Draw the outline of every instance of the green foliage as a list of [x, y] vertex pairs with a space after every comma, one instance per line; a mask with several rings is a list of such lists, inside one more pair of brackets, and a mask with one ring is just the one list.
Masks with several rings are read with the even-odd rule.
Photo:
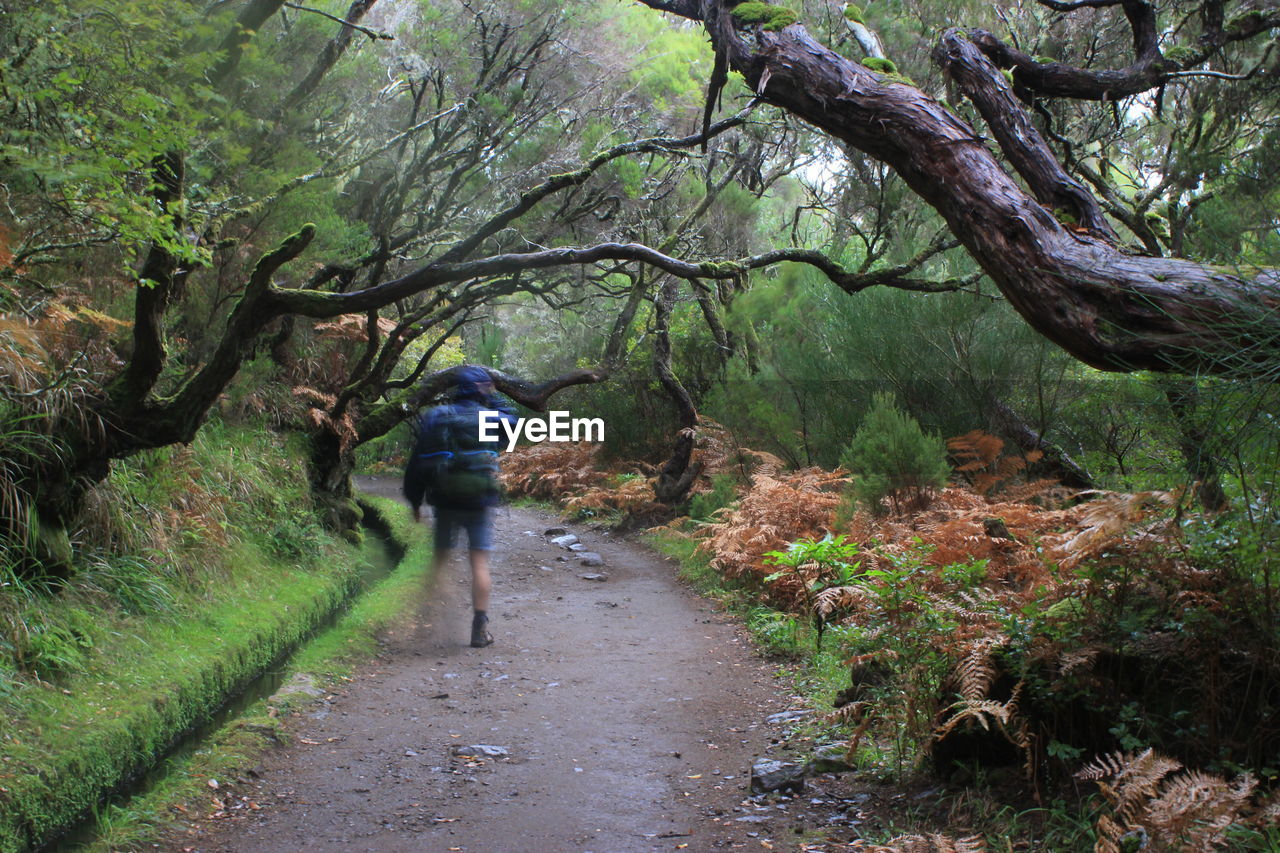
[[12, 649], [13, 663], [19, 668], [43, 679], [52, 679], [81, 669], [86, 655], [94, 647], [92, 620], [87, 613], [78, 609], [71, 609], [60, 615], [56, 620], [36, 614], [24, 623], [25, 634], [24, 641]]
[[752, 635], [753, 639], [769, 654], [784, 657], [801, 657], [806, 650], [801, 642], [800, 624], [794, 615], [783, 612], [762, 605], [749, 608], [743, 616], [745, 625]]
[[79, 219], [71, 236], [116, 235], [128, 254], [155, 240], [188, 263], [207, 263], [208, 253], [193, 245], [176, 225], [175, 216], [185, 213], [181, 208], [165, 211], [150, 201], [152, 159], [166, 150], [183, 150], [199, 135], [190, 92], [166, 91], [155, 85], [156, 79], [183, 73], [209, 56], [184, 49], [191, 31], [203, 29], [195, 7], [149, 0], [114, 4], [110, 14], [75, 14], [73, 5], [65, 2], [17, 3], [7, 7], [5, 34], [0, 40], [0, 107], [15, 119], [0, 126], [0, 176], [6, 185], [24, 192], [38, 187], [48, 205], [74, 207]]
[[695, 494], [689, 501], [688, 517], [698, 520], [710, 520], [719, 509], [730, 506], [738, 499], [739, 480], [732, 472], [722, 471], [712, 475], [712, 487], [710, 491]]
[[822, 592], [833, 587], [849, 586], [860, 573], [859, 546], [846, 542], [844, 535], [828, 536], [818, 540], [801, 540], [789, 543], [786, 551], [769, 552], [764, 555], [765, 565], [778, 567], [778, 570], [766, 576], [763, 581], [770, 583], [786, 578], [792, 578], [799, 582], [815, 631], [815, 646], [820, 648], [827, 623], [839, 617], [838, 607], [822, 608], [819, 603]]
[[[705, 38], [693, 28], [673, 28], [649, 10], [638, 7], [624, 6], [610, 9], [612, 22], [598, 22], [601, 28], [607, 27], [636, 61], [628, 64], [627, 76], [644, 97], [651, 100], [656, 113], [663, 114], [681, 107], [693, 107], [702, 99], [707, 75], [711, 66], [711, 52]], [[740, 82], [731, 82], [726, 96], [735, 89], [746, 89]], [[611, 129], [615, 126], [610, 123], [604, 123]]]
[[945, 443], [939, 436], [926, 434], [916, 421], [897, 407], [892, 395], [880, 393], [873, 396], [871, 408], [841, 456], [841, 464], [854, 474], [853, 492], [873, 513], [883, 511], [883, 502], [887, 497], [896, 513], [907, 506], [917, 505], [930, 490], [943, 487], [950, 472], [946, 457]]

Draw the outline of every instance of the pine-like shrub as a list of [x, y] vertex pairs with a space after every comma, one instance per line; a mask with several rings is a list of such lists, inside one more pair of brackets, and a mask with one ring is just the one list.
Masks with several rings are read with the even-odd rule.
[[712, 520], [715, 512], [730, 505], [738, 499], [738, 479], [732, 472], [720, 471], [711, 476], [711, 490], [694, 494], [689, 502], [688, 517], [699, 520]]
[[945, 443], [941, 437], [924, 432], [915, 419], [898, 408], [891, 393], [873, 394], [871, 407], [841, 457], [841, 464], [854, 475], [851, 494], [876, 514], [884, 511], [886, 498], [895, 513], [922, 506], [928, 499], [930, 492], [943, 486], [949, 474]]

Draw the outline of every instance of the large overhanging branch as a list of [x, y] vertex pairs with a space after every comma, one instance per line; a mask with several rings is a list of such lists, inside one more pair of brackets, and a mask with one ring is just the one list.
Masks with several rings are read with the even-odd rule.
[[410, 407], [418, 408], [438, 398], [458, 383], [458, 373], [468, 367], [479, 367], [488, 372], [496, 389], [518, 403], [535, 411], [545, 411], [550, 398], [558, 392], [570, 387], [604, 381], [608, 375], [607, 371], [597, 368], [583, 368], [574, 370], [540, 383], [534, 383], [489, 367], [474, 365], [464, 365], [440, 370], [424, 378], [409, 402]]
[[1034, 125], [1000, 72], [986, 56], [956, 30], [949, 30], [942, 38], [935, 56], [961, 90], [975, 105], [992, 130], [1003, 153], [1042, 204], [1071, 218], [1097, 234], [1114, 241], [1115, 235], [1095, 197], [1068, 173]]
[[954, 278], [939, 281], [909, 277], [931, 256], [959, 245], [955, 240], [932, 247], [904, 264], [867, 272], [853, 272], [820, 251], [797, 248], [788, 248], [773, 250], [748, 258], [743, 264], [744, 268], [761, 268], [781, 262], [800, 263], [815, 267], [840, 288], [851, 294], [876, 286], [926, 293], [952, 292], [972, 286], [976, 282], [977, 276]]
[[723, 0], [641, 0], [647, 5], [703, 21], [712, 39], [755, 92], [829, 134], [893, 167], [914, 192], [938, 211], [951, 230], [1029, 324], [1081, 361], [1102, 369], [1272, 374], [1280, 354], [1280, 277], [1275, 270], [1236, 270], [1177, 259], [1139, 257], [1125, 254], [1103, 236], [1076, 233], [1020, 187], [968, 125], [924, 92], [842, 57], [814, 40], [801, 24], [793, 24], [776, 31], [736, 19]]
[[433, 287], [460, 281], [482, 279], [525, 271], [611, 260], [639, 261], [655, 266], [681, 278], [710, 277], [730, 277], [730, 272], [716, 269], [714, 264], [692, 263], [675, 258], [640, 244], [605, 243], [589, 247], [558, 248], [532, 252], [503, 254], [461, 263], [433, 263], [402, 277], [368, 289], [349, 293], [329, 293], [301, 290], [275, 290], [273, 302], [277, 311], [313, 317], [325, 317], [364, 311], [410, 297]]
[[931, 282], [909, 279], [904, 275], [919, 266], [919, 262], [884, 270], [865, 273], [851, 273], [837, 262], [815, 250], [793, 248], [776, 250], [736, 260], [692, 262], [679, 259], [642, 244], [603, 243], [588, 247], [568, 247], [521, 253], [509, 253], [454, 264], [434, 263], [399, 278], [369, 289], [347, 293], [332, 293], [293, 289], [274, 289], [270, 299], [272, 311], [320, 318], [371, 310], [440, 286], [461, 281], [474, 281], [526, 271], [610, 261], [642, 262], [682, 279], [735, 279], [748, 271], [787, 261], [808, 264], [819, 269], [845, 290], [855, 292], [876, 285], [931, 292], [955, 290], [968, 281]]
[[1226, 44], [1249, 40], [1280, 25], [1280, 9], [1255, 10], [1224, 24], [1211, 24], [1195, 45], [1183, 46], [1179, 52], [1166, 56], [1158, 46], [1159, 28], [1154, 7], [1143, 0], [1088, 3], [1058, 3], [1040, 0], [1042, 4], [1059, 11], [1070, 11], [1085, 6], [1122, 6], [1133, 30], [1135, 51], [1134, 62], [1122, 69], [1087, 69], [1055, 61], [1043, 62], [1003, 42], [992, 33], [982, 29], [969, 29], [968, 38], [999, 67], [1011, 69], [1017, 85], [1042, 96], [1104, 101], [1112, 101], [1155, 89], [1207, 60]]

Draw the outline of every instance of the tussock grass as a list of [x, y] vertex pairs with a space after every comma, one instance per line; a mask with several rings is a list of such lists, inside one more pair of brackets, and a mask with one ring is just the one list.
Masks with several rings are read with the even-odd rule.
[[[290, 739], [286, 719], [321, 699], [304, 692], [289, 692], [287, 687], [276, 694], [253, 703], [244, 713], [215, 732], [203, 747], [171, 763], [164, 775], [153, 787], [124, 803], [108, 806], [98, 816], [97, 837], [84, 846], [85, 853], [98, 853], [143, 847], [184, 833], [183, 818], [210, 812], [210, 795], [233, 804], [252, 792], [240, 790], [235, 781], [256, 765], [265, 751]], [[413, 523], [404, 507], [394, 501], [366, 496], [361, 500], [371, 506], [390, 529], [392, 537], [406, 549], [397, 568], [359, 597], [334, 625], [310, 640], [289, 663], [284, 673], [285, 685], [301, 682], [332, 689], [349, 679], [354, 666], [376, 653], [378, 633], [408, 617], [420, 601], [429, 577], [431, 549], [428, 528]], [[382, 546], [369, 537], [361, 548], [367, 561], [382, 558], [372, 551]], [[210, 779], [219, 781], [217, 793], [211, 794]]]
[[348, 596], [358, 577], [362, 556], [325, 533], [316, 522], [299, 456], [272, 432], [214, 423], [189, 447], [154, 451], [119, 465], [95, 497], [96, 511], [77, 535], [76, 571], [67, 581], [0, 587], [0, 851], [21, 850], [65, 831], [106, 792], [154, 762], [172, 743], [307, 634]]

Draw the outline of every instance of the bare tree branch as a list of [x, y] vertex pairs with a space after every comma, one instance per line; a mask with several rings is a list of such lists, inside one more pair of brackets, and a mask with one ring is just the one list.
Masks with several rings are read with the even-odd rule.
[[[284, 2], [285, 7], [299, 11], [316, 14], [342, 24], [344, 33], [350, 30], [361, 32], [372, 40], [394, 40], [394, 36], [382, 31], [378, 31], [356, 24], [350, 11], [345, 19], [331, 14], [322, 10], [312, 8], [289, 2]], [[355, 4], [361, 6], [373, 5], [371, 3]]]

